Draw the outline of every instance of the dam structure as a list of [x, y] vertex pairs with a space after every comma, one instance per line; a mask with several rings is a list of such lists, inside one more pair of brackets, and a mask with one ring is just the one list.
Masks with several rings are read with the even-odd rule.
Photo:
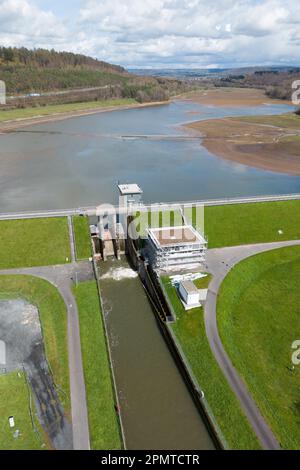
[[[160, 273], [163, 269], [180, 271], [184, 269], [200, 269], [205, 260], [206, 240], [191, 226], [182, 226], [148, 230], [144, 238], [132, 237], [131, 224], [133, 220], [132, 210], [142, 209], [142, 190], [136, 185], [118, 185], [121, 196], [122, 217], [105, 215], [98, 218], [98, 234], [94, 242], [94, 250], [98, 238], [107, 256], [103, 256], [103, 252], [96, 253], [98, 278], [109, 339], [126, 446], [132, 450], [138, 441], [143, 448], [148, 448], [150, 441], [155, 448], [163, 449], [194, 448], [207, 449], [225, 447], [219, 437], [218, 426], [203, 404], [204, 396], [199, 384], [195, 381], [187, 362], [168, 325], [176, 319], [170, 308], [160, 284]], [[102, 228], [111, 234], [119, 232], [120, 238], [114, 241], [119, 250], [108, 257], [106, 249], [107, 240], [103, 241], [101, 234]], [[131, 387], [131, 376], [134, 383], [147, 383], [147, 388], [137, 395], [136, 389]], [[171, 390], [177, 397], [179, 409], [182, 414], [179, 425], [179, 416], [169, 395]], [[143, 357], [143, 373], [146, 377], [141, 378], [140, 364], [133, 367], [133, 350], [135, 358]], [[142, 436], [138, 431], [141, 418], [149, 428]], [[161, 256], [160, 248], [166, 241], [167, 253]], [[153, 347], [160, 357], [153, 363]], [[159, 243], [152, 245], [151, 238], [154, 234]], [[109, 229], [109, 223], [120, 229]], [[149, 413], [151, 409], [155, 416], [150, 418]], [[156, 420], [158, 428], [153, 427]], [[134, 413], [137, 417], [132, 421]], [[142, 439], [147, 434], [147, 440]]]
[[198, 269], [205, 263], [205, 254], [207, 242], [203, 236], [199, 233], [190, 225], [182, 225], [184, 226], [157, 228], [147, 230], [149, 235], [146, 247], [143, 251], [154, 268], [160, 271], [169, 271], [181, 269]]

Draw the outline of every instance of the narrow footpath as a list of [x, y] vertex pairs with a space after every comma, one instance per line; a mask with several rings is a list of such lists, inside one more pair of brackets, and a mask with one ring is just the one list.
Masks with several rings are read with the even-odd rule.
[[74, 262], [69, 264], [54, 266], [25, 268], [4, 270], [0, 270], [0, 275], [11, 275], [18, 274], [35, 276], [46, 280], [55, 286], [62, 296], [66, 305], [68, 316], [68, 343], [71, 399], [73, 438], [73, 446], [74, 450], [90, 450], [90, 444], [85, 384], [82, 361], [80, 337], [78, 313], [77, 305], [72, 290], [72, 279], [76, 278], [78, 282], [94, 279], [91, 263], [87, 262], [74, 263]]

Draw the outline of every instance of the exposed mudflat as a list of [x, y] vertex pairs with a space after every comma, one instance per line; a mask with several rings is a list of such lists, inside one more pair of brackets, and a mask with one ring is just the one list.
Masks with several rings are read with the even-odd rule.
[[249, 88], [227, 88], [222, 88], [208, 89], [206, 90], [198, 91], [190, 95], [187, 95], [187, 99], [199, 104], [218, 106], [222, 107], [259, 106], [265, 104], [292, 104], [286, 101], [272, 99], [267, 96], [263, 90]]
[[203, 139], [202, 144], [212, 153], [227, 160], [266, 170], [300, 176], [300, 117], [298, 122], [294, 115], [284, 115], [276, 118], [267, 116], [256, 118], [232, 118], [216, 119], [191, 123], [187, 126], [191, 131], [200, 133]]

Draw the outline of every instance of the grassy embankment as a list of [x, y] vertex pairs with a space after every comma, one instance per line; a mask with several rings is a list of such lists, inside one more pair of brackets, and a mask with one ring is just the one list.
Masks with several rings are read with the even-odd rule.
[[[228, 384], [211, 351], [206, 335], [202, 308], [198, 308], [191, 310], [187, 313], [184, 309], [175, 289], [167, 276], [162, 278], [169, 299], [176, 313], [177, 319], [172, 328], [177, 338], [192, 369], [193, 373], [205, 395], [206, 399], [221, 430], [227, 442], [228, 446], [232, 449], [259, 449], [259, 444], [234, 394]], [[210, 277], [200, 279], [198, 285], [202, 288], [206, 288], [208, 284]]]
[[114, 395], [106, 342], [96, 283], [95, 281], [89, 281], [78, 284], [74, 291], [79, 311], [80, 331], [87, 399], [89, 423], [92, 449], [101, 450], [121, 449], [121, 441], [118, 420], [114, 406]]
[[233, 246], [245, 244], [260, 243], [300, 239], [300, 201], [282, 201], [276, 202], [241, 204], [217, 206], [209, 206], [205, 207], [205, 233], [208, 240], [208, 244], [209, 248], [216, 248], [228, 246]]
[[[246, 244], [271, 242], [300, 239], [300, 201], [287, 201], [241, 204], [224, 205], [220, 206], [206, 206], [204, 210], [204, 220], [205, 234], [208, 240], [208, 248], [215, 248]], [[157, 227], [178, 225], [182, 225], [182, 219], [179, 211], [173, 212], [166, 211], [166, 213], [146, 213], [138, 214], [140, 217], [138, 225], [138, 230], [140, 234], [145, 233], [145, 227]], [[186, 208], [185, 214], [193, 225], [196, 217], [195, 210]]]
[[[35, 277], [22, 275], [1, 275], [0, 280], [0, 299], [22, 298], [37, 306], [42, 327], [47, 358], [53, 373], [55, 383], [59, 387], [61, 400], [67, 413], [70, 414], [69, 384], [68, 351], [67, 346], [67, 315], [65, 303], [56, 288], [46, 281]], [[62, 264], [70, 260], [70, 251], [67, 218], [50, 218], [48, 219], [35, 219], [4, 221], [0, 221], [0, 269], [5, 269], [46, 265]]]
[[31, 276], [23, 275], [0, 275], [0, 300], [21, 298], [26, 300], [38, 308], [42, 329], [46, 355], [53, 374], [54, 380], [58, 388], [59, 395], [62, 403], [67, 414], [70, 415], [69, 380], [68, 354], [67, 341], [67, 315], [65, 303], [56, 288], [48, 282], [42, 279]]
[[42, 218], [40, 219], [35, 219], [0, 221], [0, 269], [5, 269], [48, 265], [63, 264], [70, 261], [70, 251], [67, 218]]
[[[223, 375], [212, 355], [206, 336], [204, 325], [202, 309], [195, 309], [186, 316], [175, 290], [165, 278], [164, 280], [165, 286], [178, 318], [177, 322], [173, 327], [195, 374], [206, 394], [207, 399], [230, 446], [236, 448], [257, 447], [258, 443]], [[205, 207], [205, 230], [209, 243], [209, 248], [238, 245], [252, 243], [280, 241], [300, 238], [300, 201], [285, 201], [283, 202], [276, 202]], [[197, 288], [205, 288], [205, 280], [201, 279], [197, 284]], [[190, 211], [190, 219], [194, 215]], [[225, 397], [220, 401], [220, 396]]]
[[300, 247], [289, 247], [257, 255], [243, 261], [231, 270], [221, 286], [217, 307], [219, 329], [223, 343], [234, 365], [244, 379], [261, 411], [276, 435], [284, 449], [299, 449], [300, 441], [299, 419], [300, 415], [299, 395], [300, 381], [300, 368], [296, 366], [293, 371], [291, 357], [292, 353], [291, 344], [299, 338], [300, 324], [299, 310], [300, 298]]
[[0, 111], [0, 122], [2, 122], [20, 119], [33, 118], [64, 113], [68, 113], [80, 111], [95, 110], [99, 109], [100, 110], [107, 108], [132, 105], [137, 104], [137, 100], [129, 98], [125, 98], [123, 99], [115, 99], [99, 101], [82, 102], [74, 103], [69, 103], [57, 105], [51, 105], [39, 107], [9, 110], [5, 111]]
[[288, 129], [300, 130], [300, 119], [298, 114], [292, 113], [288, 113], [284, 114], [265, 116], [245, 116], [238, 118], [230, 118], [233, 120], [237, 119], [243, 122], [256, 123], [258, 124], [274, 126], [279, 128]]
[[88, 218], [81, 216], [73, 216], [73, 223], [75, 239], [76, 251], [77, 260], [88, 259], [91, 255], [91, 243]]
[[[42, 448], [46, 445], [42, 428], [35, 415], [34, 402], [32, 399], [33, 415], [31, 418], [29, 403], [29, 390], [23, 373], [12, 372], [6, 375], [0, 375], [0, 395], [2, 398], [0, 402], [0, 448], [3, 450], [38, 450]], [[15, 428], [10, 428], [8, 420], [9, 416], [14, 416], [15, 424]], [[14, 439], [14, 434], [18, 429], [20, 432], [19, 436]], [[34, 425], [38, 432], [36, 433], [32, 423], [32, 417], [34, 420]]]

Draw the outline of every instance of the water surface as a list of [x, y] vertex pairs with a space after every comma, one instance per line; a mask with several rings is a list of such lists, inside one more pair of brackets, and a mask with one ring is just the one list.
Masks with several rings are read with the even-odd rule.
[[149, 140], [137, 137], [129, 138], [123, 136], [152, 135], [184, 135], [185, 131], [180, 125], [189, 121], [239, 115], [276, 114], [291, 110], [291, 106], [274, 104], [256, 107], [222, 108], [181, 101], [162, 106], [109, 112], [27, 127], [15, 133], [0, 136], [0, 212], [77, 207], [108, 202], [117, 203], [116, 182], [138, 182], [144, 190], [144, 202], [176, 201], [231, 196], [289, 193], [300, 191], [300, 178], [256, 169], [215, 157], [201, 146], [201, 140], [176, 141], [172, 140]]
[[101, 288], [112, 353], [113, 362], [125, 433], [127, 449], [163, 449], [167, 450], [186, 449], [213, 449], [214, 445], [170, 353], [163, 337], [160, 332], [145, 292], [136, 273], [129, 268], [128, 263], [124, 260], [121, 262], [113, 261], [102, 264]]

